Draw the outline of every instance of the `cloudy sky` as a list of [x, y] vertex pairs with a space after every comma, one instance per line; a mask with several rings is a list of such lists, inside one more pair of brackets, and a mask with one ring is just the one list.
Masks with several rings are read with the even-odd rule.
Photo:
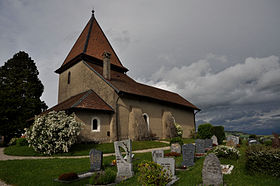
[[280, 0], [213, 0], [209, 1], [195, 0], [140, 0], [136, 1], [126, 0], [79, 0], [50, 0], [46, 1], [30, 0], [0, 0], [0, 66], [20, 50], [27, 52], [35, 61], [40, 73], [39, 77], [44, 85], [45, 89], [42, 99], [51, 107], [57, 103], [58, 75], [53, 72], [59, 68], [79, 35], [91, 16], [91, 10], [95, 8], [95, 16], [122, 62], [130, 70], [127, 74], [140, 82], [177, 92], [203, 110], [196, 115], [197, 124], [209, 122], [215, 125], [223, 125], [226, 130], [235, 130], [260, 134], [271, 134], [272, 131], [280, 133], [280, 10]]

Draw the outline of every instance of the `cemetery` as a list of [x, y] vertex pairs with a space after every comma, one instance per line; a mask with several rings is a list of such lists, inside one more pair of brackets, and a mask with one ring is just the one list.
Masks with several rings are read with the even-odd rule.
[[[144, 185], [148, 183], [153, 183], [157, 185], [220, 185], [224, 184], [229, 185], [279, 185], [279, 165], [276, 160], [280, 156], [279, 143], [279, 138], [276, 134], [271, 147], [258, 144], [249, 144], [249, 142], [236, 136], [230, 135], [224, 138], [222, 144], [219, 144], [217, 137], [213, 135], [209, 138], [203, 139], [203, 136], [197, 136], [202, 139], [182, 139], [183, 145], [179, 143], [170, 143], [167, 141], [158, 141], [157, 143], [161, 148], [169, 146], [169, 150], [162, 150], [158, 149], [140, 153], [135, 153], [135, 149], [139, 149], [141, 145], [151, 143], [150, 141], [136, 142], [132, 142], [130, 139], [118, 141], [110, 144], [114, 147], [109, 151], [103, 151], [99, 146], [95, 146], [88, 151], [86, 157], [76, 158], [59, 158], [55, 154], [54, 159], [22, 160], [0, 161], [0, 179], [5, 181], [10, 184], [23, 185], [42, 185], [42, 182], [47, 185], [96, 185]], [[267, 164], [261, 164], [255, 161], [257, 152], [263, 156], [258, 157]], [[273, 155], [276, 159], [269, 162], [267, 157]], [[269, 165], [270, 169], [264, 171]], [[34, 173], [30, 174], [31, 169]], [[159, 145], [161, 143], [167, 146]], [[151, 145], [151, 149], [155, 147]], [[67, 155], [70, 157], [76, 156]]]

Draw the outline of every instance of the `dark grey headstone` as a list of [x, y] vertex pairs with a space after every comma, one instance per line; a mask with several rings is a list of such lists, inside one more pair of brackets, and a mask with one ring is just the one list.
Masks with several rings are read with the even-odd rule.
[[99, 151], [95, 149], [91, 149], [91, 150], [89, 154], [90, 162], [90, 171], [97, 171], [101, 170], [102, 166], [103, 158], [103, 152]]
[[205, 140], [201, 139], [196, 139], [195, 141], [196, 149], [196, 153], [205, 153]]
[[210, 149], [208, 148], [212, 148], [213, 140], [211, 139], [205, 139], [205, 143], [204, 147]]
[[203, 185], [223, 185], [223, 178], [220, 161], [219, 160], [215, 154], [211, 153], [205, 158], [203, 165], [202, 174]]
[[194, 165], [194, 161], [195, 147], [193, 144], [184, 144], [182, 147], [182, 155], [183, 157], [182, 166], [188, 166], [186, 167], [192, 166]]

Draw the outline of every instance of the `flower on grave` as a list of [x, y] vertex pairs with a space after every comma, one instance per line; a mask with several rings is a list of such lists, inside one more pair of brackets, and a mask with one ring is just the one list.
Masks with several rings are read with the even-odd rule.
[[218, 156], [216, 157], [221, 157], [231, 159], [238, 159], [240, 157], [240, 153], [239, 150], [235, 149], [237, 148], [221, 145], [219, 146], [218, 146], [214, 149], [213, 153], [214, 153]]
[[112, 160], [112, 165], [116, 165], [116, 160]]

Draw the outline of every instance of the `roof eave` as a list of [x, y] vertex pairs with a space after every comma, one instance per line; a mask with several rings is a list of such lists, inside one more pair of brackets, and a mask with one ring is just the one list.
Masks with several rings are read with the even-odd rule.
[[[99, 65], [102, 65], [103, 61], [99, 59], [92, 56], [90, 56], [84, 53], [81, 53], [67, 63], [56, 70], [55, 69], [55, 73], [60, 74], [71, 67], [76, 64], [82, 60], [89, 62], [91, 62], [95, 63]], [[120, 67], [116, 65], [112, 64], [111, 65], [111, 69], [114, 70], [121, 72], [127, 72], [128, 70], [128, 69], [124, 67]]]

